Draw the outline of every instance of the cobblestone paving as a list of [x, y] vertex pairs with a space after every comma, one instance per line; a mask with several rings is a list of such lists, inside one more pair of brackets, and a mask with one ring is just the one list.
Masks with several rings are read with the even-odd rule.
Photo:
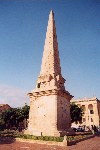
[[9, 141], [0, 142], [0, 150], [100, 150], [100, 137], [95, 137], [90, 139], [89, 139], [78, 143], [74, 145], [66, 147], [51, 146], [45, 145], [34, 144], [28, 143], [18, 142], [11, 140], [8, 142]]

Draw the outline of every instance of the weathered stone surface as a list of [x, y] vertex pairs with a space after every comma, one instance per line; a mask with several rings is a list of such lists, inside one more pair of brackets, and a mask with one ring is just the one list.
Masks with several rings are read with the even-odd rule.
[[43, 55], [41, 69], [40, 74], [37, 81], [36, 87], [33, 91], [28, 94], [30, 98], [30, 106], [29, 121], [28, 128], [26, 132], [27, 133], [35, 135], [41, 135], [58, 136], [67, 134], [67, 132], [70, 128], [70, 100], [72, 97], [69, 92], [65, 90], [65, 86], [64, 85], [65, 79], [62, 77], [61, 72], [60, 62], [59, 55], [57, 39], [56, 30], [53, 11], [51, 11], [49, 17], [48, 25], [47, 29], [46, 38], [45, 42]]

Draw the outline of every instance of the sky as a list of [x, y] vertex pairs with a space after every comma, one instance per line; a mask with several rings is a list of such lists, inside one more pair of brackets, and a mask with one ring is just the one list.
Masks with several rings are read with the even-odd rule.
[[62, 74], [66, 81], [65, 85], [67, 90], [73, 95], [75, 99], [79, 98], [88, 97], [86, 98], [97, 96], [95, 97], [100, 98], [100, 0], [37, 0], [0, 0], [0, 103], [6, 103], [13, 107], [18, 107], [22, 106], [26, 103], [30, 104], [29, 103], [29, 98], [26, 94], [35, 88], [37, 77], [39, 75], [42, 57], [48, 19], [49, 13], [51, 9], [54, 11], [59, 49], [61, 65], [62, 70]]

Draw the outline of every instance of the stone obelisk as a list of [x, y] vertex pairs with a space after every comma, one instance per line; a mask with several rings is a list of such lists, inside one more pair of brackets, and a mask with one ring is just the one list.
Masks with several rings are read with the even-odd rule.
[[29, 134], [40, 136], [40, 135], [49, 136], [57, 136], [66, 135], [70, 130], [71, 121], [70, 116], [70, 101], [73, 96], [67, 91], [66, 92], [64, 84], [65, 80], [62, 76], [61, 71], [61, 69], [59, 55], [57, 38], [56, 31], [54, 16], [54, 14], [52, 10], [49, 15], [46, 37], [45, 42], [43, 55], [41, 69], [40, 74], [38, 77], [36, 87], [32, 92], [28, 93], [28, 94], [30, 98], [30, 106], [29, 119], [28, 128], [26, 132]]

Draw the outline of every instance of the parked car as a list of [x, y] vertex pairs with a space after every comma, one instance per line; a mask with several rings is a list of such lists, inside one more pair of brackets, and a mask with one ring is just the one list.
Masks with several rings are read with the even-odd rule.
[[76, 133], [77, 129], [78, 128], [73, 127], [72, 128]]
[[76, 132], [84, 132], [85, 131], [84, 127], [80, 126], [78, 127], [72, 127], [72, 129]]
[[76, 130], [76, 132], [84, 132], [85, 131], [83, 127], [79, 126]]

